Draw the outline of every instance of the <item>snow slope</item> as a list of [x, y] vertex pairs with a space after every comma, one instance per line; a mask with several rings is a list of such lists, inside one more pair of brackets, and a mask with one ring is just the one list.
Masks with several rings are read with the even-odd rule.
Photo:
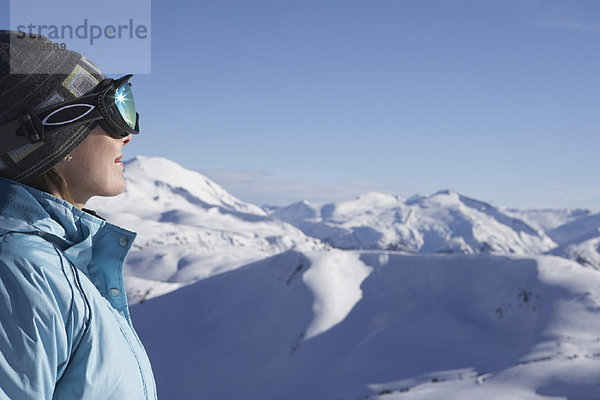
[[451, 191], [442, 191], [430, 196], [417, 196], [405, 201], [399, 197], [378, 193], [371, 193], [360, 196], [355, 200], [326, 205], [319, 207], [304, 201], [290, 206], [272, 211], [272, 216], [293, 224], [308, 235], [322, 240], [342, 249], [383, 249], [425, 253], [456, 253], [541, 254], [557, 246], [541, 229], [533, 228], [530, 224], [507, 211], [483, 202], [475, 200]]
[[161, 158], [138, 157], [126, 163], [124, 175], [127, 181], [127, 190], [121, 195], [111, 198], [94, 198], [87, 205], [112, 222], [139, 233], [127, 261], [125, 270], [129, 301], [133, 303], [166, 293], [198, 280], [218, 274], [295, 247], [310, 248], [324, 247], [317, 240], [307, 237], [295, 227], [270, 217], [259, 207], [236, 199], [218, 185], [197, 172], [188, 170], [171, 161]]
[[593, 399], [600, 392], [600, 274], [558, 257], [527, 257], [480, 255], [406, 255], [382, 251], [340, 251], [299, 252], [291, 250], [235, 270], [206, 279], [172, 293], [132, 307], [132, 317], [155, 367], [160, 398], [172, 399], [267, 400], [450, 399]]

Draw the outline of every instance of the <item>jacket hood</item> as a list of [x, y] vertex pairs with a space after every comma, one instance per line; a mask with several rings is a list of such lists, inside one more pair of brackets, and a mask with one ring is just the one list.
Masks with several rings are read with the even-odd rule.
[[50, 194], [11, 180], [0, 177], [0, 235], [10, 232], [14, 232], [37, 235], [57, 245], [71, 262], [79, 268], [84, 269], [92, 259], [94, 238], [104, 229], [117, 230], [131, 238], [131, 243], [137, 234], [111, 224], [97, 217], [83, 211], [69, 203]]

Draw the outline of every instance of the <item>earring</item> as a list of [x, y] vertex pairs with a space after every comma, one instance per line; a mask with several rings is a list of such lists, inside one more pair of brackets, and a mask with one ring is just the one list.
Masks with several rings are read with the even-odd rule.
[[66, 163], [67, 162], [70, 162], [72, 158], [72, 157], [71, 155], [67, 155], [65, 158]]

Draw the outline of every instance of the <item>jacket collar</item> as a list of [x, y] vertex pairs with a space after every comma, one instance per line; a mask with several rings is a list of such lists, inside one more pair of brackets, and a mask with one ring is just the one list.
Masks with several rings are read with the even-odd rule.
[[92, 250], [95, 238], [101, 236], [103, 231], [118, 231], [129, 238], [131, 243], [137, 234], [111, 224], [96, 216], [78, 209], [71, 204], [50, 194], [11, 180], [0, 177], [0, 235], [10, 232], [15, 232], [38, 235], [57, 245], [74, 265], [85, 271], [92, 258]]

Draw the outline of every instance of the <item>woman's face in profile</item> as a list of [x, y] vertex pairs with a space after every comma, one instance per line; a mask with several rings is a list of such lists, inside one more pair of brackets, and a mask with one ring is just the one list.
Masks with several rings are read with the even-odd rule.
[[88, 199], [94, 196], [114, 196], [123, 192], [127, 186], [123, 176], [122, 147], [131, 141], [131, 134], [124, 138], [113, 138], [99, 125], [69, 154], [73, 157], [69, 161], [63, 160], [55, 166], [64, 178], [76, 203], [84, 204]]

